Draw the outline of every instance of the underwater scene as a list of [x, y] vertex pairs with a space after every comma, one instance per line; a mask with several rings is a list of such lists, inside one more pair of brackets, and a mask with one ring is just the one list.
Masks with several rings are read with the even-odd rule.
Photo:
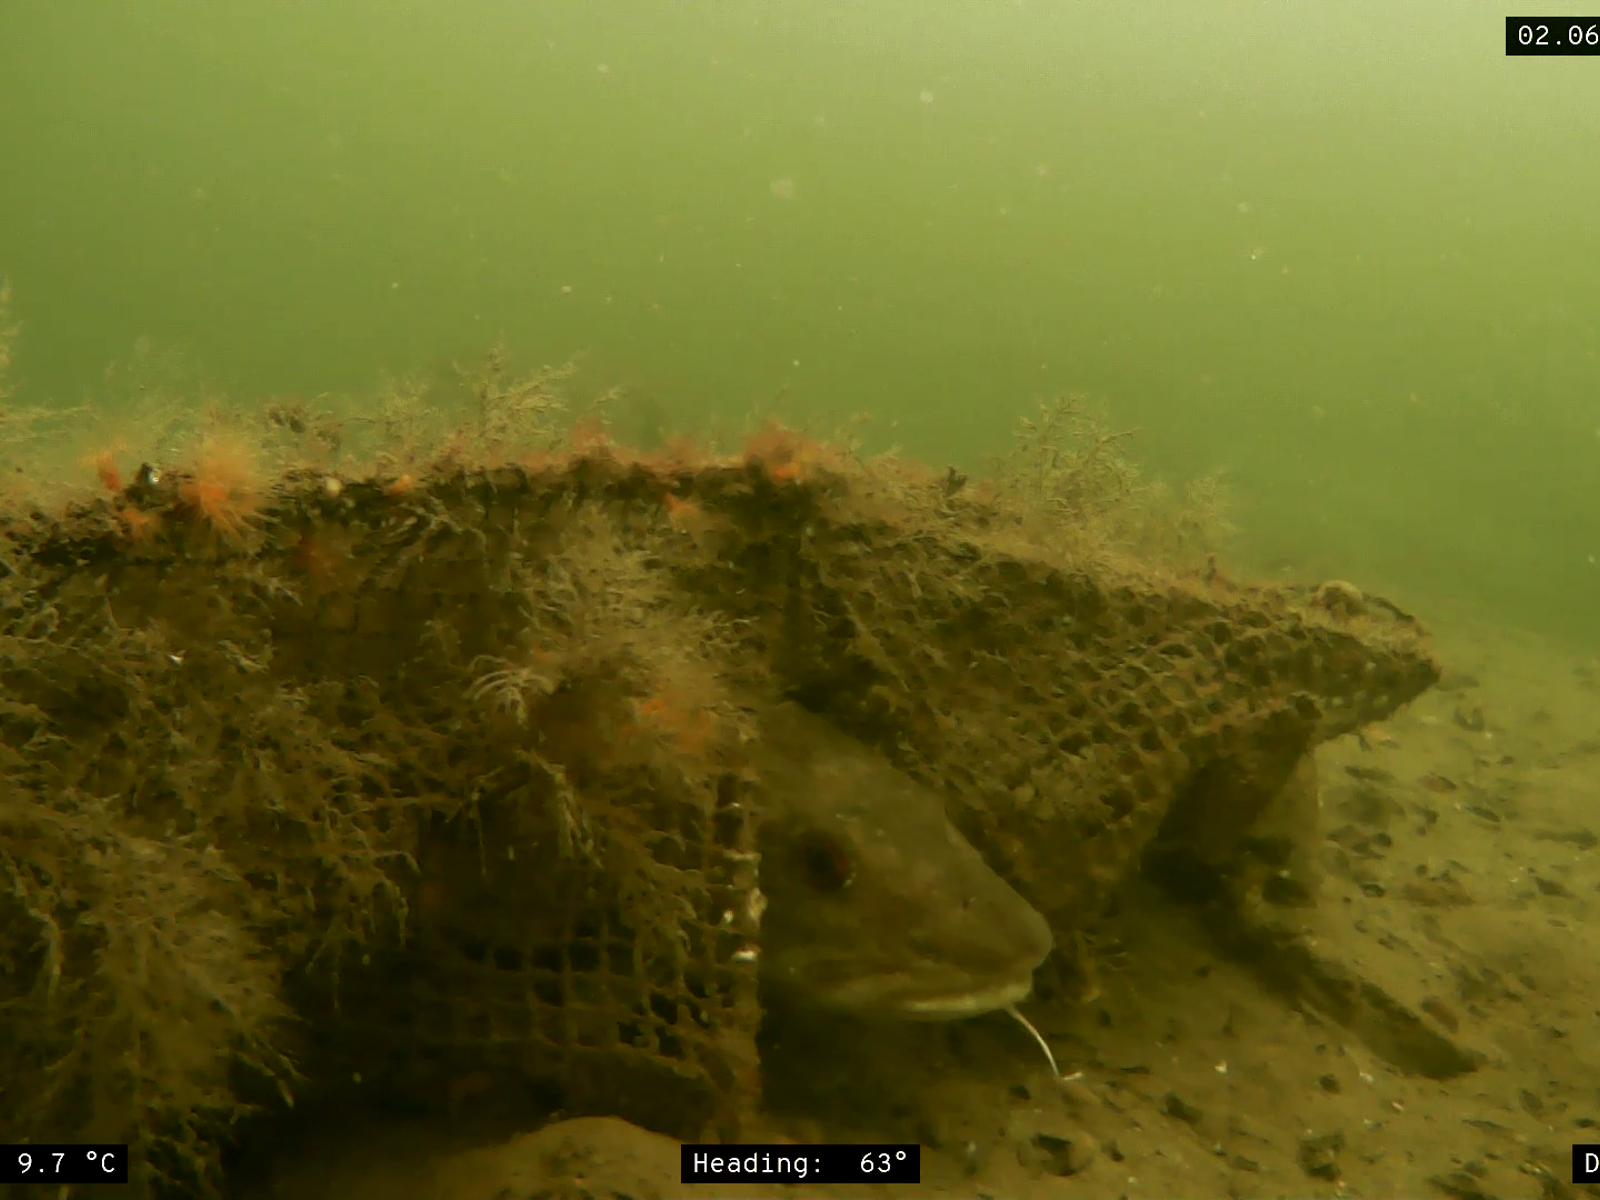
[[[8, 2], [0, 6], [0, 1182], [11, 1196], [202, 1200], [578, 1200], [590, 1197], [1583, 1197], [1573, 1147], [1600, 1141], [1600, 509], [1600, 77], [1584, 55], [1508, 55], [1508, 12], [1471, 0], [1123, 4], [1044, 0], [451, 0]], [[1577, 33], [1600, 24], [1568, 5], [1549, 22]]]

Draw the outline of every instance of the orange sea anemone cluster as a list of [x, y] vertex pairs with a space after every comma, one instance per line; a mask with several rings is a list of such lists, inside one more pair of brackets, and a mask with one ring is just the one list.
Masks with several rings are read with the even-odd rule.
[[790, 483], [805, 479], [819, 460], [822, 447], [818, 442], [774, 420], [770, 420], [746, 439], [744, 456], [747, 463], [762, 466], [775, 483]]
[[240, 443], [221, 439], [209, 439], [201, 445], [191, 476], [180, 485], [179, 497], [191, 516], [215, 533], [229, 540], [239, 540], [245, 536], [259, 515], [261, 477], [252, 453]]
[[124, 489], [124, 480], [117, 459], [117, 454], [120, 447], [107, 447], [92, 455], [88, 461], [95, 471], [97, 479], [103, 488], [112, 493], [121, 493]]

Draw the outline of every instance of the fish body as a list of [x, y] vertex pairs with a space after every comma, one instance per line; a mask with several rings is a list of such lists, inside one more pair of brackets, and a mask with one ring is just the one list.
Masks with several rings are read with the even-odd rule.
[[898, 770], [870, 748], [791, 701], [765, 713], [760, 738], [751, 750], [765, 807], [761, 828], [761, 887], [767, 901], [762, 936], [763, 981], [826, 1007], [870, 1015], [927, 1020], [959, 1019], [1014, 1005], [1031, 991], [1033, 973], [1052, 949], [1052, 934], [1044, 918], [990, 867], [947, 818], [941, 797]]

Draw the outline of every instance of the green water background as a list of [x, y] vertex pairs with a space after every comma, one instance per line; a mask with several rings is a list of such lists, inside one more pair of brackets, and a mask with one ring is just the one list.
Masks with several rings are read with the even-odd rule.
[[1239, 499], [1237, 556], [1259, 570], [1353, 579], [1427, 612], [1462, 609], [1600, 649], [1600, 60], [1506, 59], [1502, 9], [1474, 2], [1046, 3], [1035, 0], [432, 0], [144, 0], [0, 2], [0, 263], [26, 325], [15, 374], [28, 400], [79, 401], [140, 338], [180, 347], [239, 394], [307, 394], [371, 386], [380, 373], [476, 353], [499, 334], [536, 362], [587, 351], [587, 373], [684, 423], [741, 417], [781, 396], [795, 410], [875, 414], [870, 440], [939, 462], [978, 465], [1040, 396], [1074, 390], [1105, 401], [1155, 472], [1176, 480], [1224, 467]]

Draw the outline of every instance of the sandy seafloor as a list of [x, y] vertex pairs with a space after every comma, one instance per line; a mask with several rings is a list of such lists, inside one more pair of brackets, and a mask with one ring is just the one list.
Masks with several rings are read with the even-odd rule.
[[1464, 624], [1435, 630], [1445, 681], [1387, 724], [1320, 749], [1325, 875], [1319, 907], [1304, 916], [1319, 950], [1357, 970], [1484, 1061], [1477, 1070], [1446, 1082], [1405, 1075], [1344, 1027], [1288, 1004], [1217, 953], [1190, 914], [1159, 901], [1135, 906], [1120, 931], [1124, 950], [1104, 972], [1100, 997], [1075, 1010], [1034, 1012], [1074, 1084], [1061, 1087], [1018, 1027], [998, 1016], [952, 1026], [897, 1026], [815, 1059], [819, 1093], [843, 1087], [861, 1102], [849, 1118], [827, 1110], [772, 1117], [773, 1140], [895, 1141], [911, 1128], [925, 1144], [921, 1185], [894, 1187], [682, 1187], [676, 1145], [610, 1120], [578, 1122], [464, 1151], [484, 1133], [468, 1100], [447, 1130], [416, 1124], [301, 1146], [277, 1177], [249, 1187], [247, 1195], [352, 1200], [715, 1196], [1096, 1197], [1521, 1197], [1600, 1196], [1600, 1189], [1569, 1184], [1571, 1143], [1600, 1140], [1600, 664], [1516, 635]]

